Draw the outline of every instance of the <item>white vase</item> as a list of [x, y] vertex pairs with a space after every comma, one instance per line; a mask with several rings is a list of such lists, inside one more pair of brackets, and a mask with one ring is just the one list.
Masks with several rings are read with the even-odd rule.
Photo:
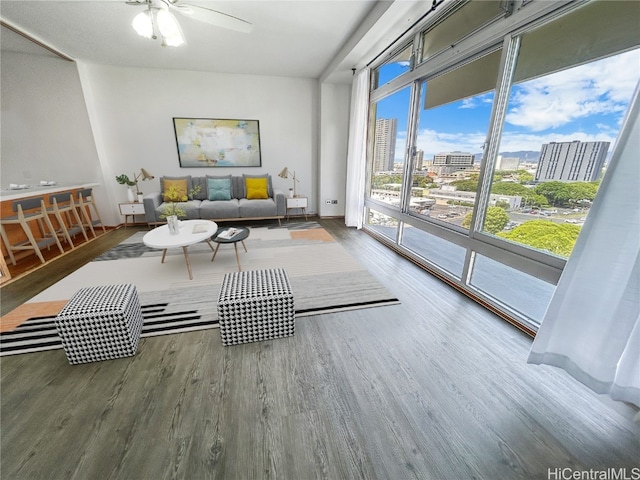
[[169, 230], [170, 234], [175, 235], [179, 234], [179, 224], [178, 217], [175, 215], [171, 215], [166, 217], [167, 223]]
[[135, 202], [135, 195], [132, 189], [128, 187], [127, 192], [127, 197], [129, 202], [131, 203]]
[[289, 189], [289, 198], [293, 198], [294, 196], [294, 191], [293, 189]]

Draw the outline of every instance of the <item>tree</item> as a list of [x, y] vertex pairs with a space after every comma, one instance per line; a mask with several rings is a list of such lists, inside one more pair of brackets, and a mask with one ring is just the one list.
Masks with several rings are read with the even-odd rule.
[[[499, 207], [488, 207], [484, 224], [484, 231], [493, 234], [502, 231], [509, 221], [510, 219], [505, 210]], [[470, 227], [471, 223], [472, 212], [469, 212], [464, 218], [462, 222], [462, 226], [468, 228]]]
[[517, 174], [519, 178], [520, 183], [522, 184], [526, 184], [532, 182], [534, 179], [534, 175], [530, 173], [523, 170], [519, 170]]
[[510, 231], [497, 233], [497, 236], [541, 250], [565, 257], [570, 255], [577, 238], [581, 230], [580, 226], [572, 224], [559, 224], [546, 220], [533, 220], [522, 224]]
[[545, 182], [539, 185], [535, 189], [535, 193], [545, 196], [551, 205], [558, 206], [571, 206], [582, 200], [587, 200], [592, 201], [595, 197], [599, 184], [598, 182], [565, 182], [554, 181], [550, 182]]
[[492, 184], [491, 193], [495, 194], [515, 196], [521, 196], [523, 197], [531, 193], [529, 189], [520, 184], [511, 182], [501, 182]]
[[478, 184], [478, 178], [476, 175], [476, 178], [460, 180], [457, 180], [450, 183], [450, 185], [455, 186], [458, 191], [463, 191], [476, 192]]

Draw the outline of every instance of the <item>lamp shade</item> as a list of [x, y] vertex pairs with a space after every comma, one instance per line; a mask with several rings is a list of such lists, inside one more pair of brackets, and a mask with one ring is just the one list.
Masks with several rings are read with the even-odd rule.
[[149, 173], [146, 169], [142, 168], [141, 169], [142, 180], [150, 180], [154, 179], [154, 176]]
[[134, 17], [131, 25], [134, 29], [138, 35], [146, 38], [151, 39], [153, 35], [153, 24], [150, 11], [145, 10]]
[[156, 14], [156, 22], [162, 36], [165, 44], [169, 46], [179, 46], [185, 43], [179, 24], [173, 14], [167, 10], [160, 8]]
[[278, 175], [279, 177], [284, 178], [288, 178], [289, 172], [287, 167], [285, 167]]

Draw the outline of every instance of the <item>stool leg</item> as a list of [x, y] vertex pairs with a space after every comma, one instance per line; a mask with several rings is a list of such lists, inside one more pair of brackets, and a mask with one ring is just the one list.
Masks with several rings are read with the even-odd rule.
[[247, 249], [245, 244], [243, 240], [241, 242], [244, 249], [245, 253], [247, 253]]
[[64, 220], [59, 212], [55, 212], [55, 215], [54, 213], [56, 219], [59, 224], [60, 230], [62, 235], [66, 241], [71, 247], [71, 250], [75, 248], [69, 233], [64, 222]]
[[166, 254], [167, 253], [167, 249], [163, 249], [163, 251], [161, 263], [164, 263]]
[[[64, 250], [58, 238], [58, 236], [50, 220], [48, 215], [46, 213], [43, 217], [44, 221], [56, 242], [57, 245], [61, 253], [64, 253]], [[44, 212], [44, 207], [43, 210]]]
[[15, 257], [11, 248], [11, 245], [6, 234], [4, 227], [0, 224], [0, 236], [1, 236], [4, 243], [7, 251], [9, 255], [11, 262], [15, 267], [16, 263]]
[[[20, 224], [29, 241], [38, 257], [43, 264], [46, 263], [46, 262], [41, 253], [37, 243], [30, 228], [26, 225]], [[56, 239], [57, 241], [57, 236]]]

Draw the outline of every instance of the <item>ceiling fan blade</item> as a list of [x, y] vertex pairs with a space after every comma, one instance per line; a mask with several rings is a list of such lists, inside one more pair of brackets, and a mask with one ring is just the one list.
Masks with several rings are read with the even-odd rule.
[[169, 0], [169, 5], [174, 11], [198, 21], [231, 30], [238, 31], [244, 33], [250, 33], [254, 25], [249, 22], [228, 14], [207, 8], [191, 4], [174, 1]]

